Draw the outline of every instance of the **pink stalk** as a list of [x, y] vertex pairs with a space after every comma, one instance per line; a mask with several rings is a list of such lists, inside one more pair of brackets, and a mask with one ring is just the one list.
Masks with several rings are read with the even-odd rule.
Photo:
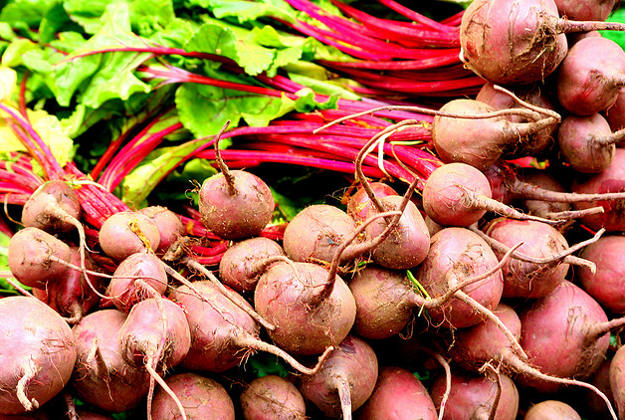
[[363, 60], [343, 62], [323, 60], [319, 60], [320, 64], [338, 69], [347, 68], [354, 68], [374, 70], [415, 70], [432, 69], [454, 64], [458, 63], [459, 49], [450, 49], [445, 51], [445, 55], [440, 55], [433, 57], [416, 60], [369, 61]]
[[444, 24], [439, 23], [408, 8], [398, 3], [393, 0], [378, 0], [378, 2], [385, 5], [391, 9], [404, 16], [414, 21], [424, 25], [434, 30], [445, 32], [456, 30], [456, 28], [451, 28]]

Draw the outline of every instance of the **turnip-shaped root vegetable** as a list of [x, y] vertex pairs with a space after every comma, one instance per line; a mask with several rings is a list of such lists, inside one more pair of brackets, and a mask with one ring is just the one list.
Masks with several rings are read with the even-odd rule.
[[621, 24], [602, 22], [574, 22], [559, 18], [557, 7], [553, 0], [477, 0], [472, 2], [463, 15], [460, 32], [462, 55], [466, 66], [485, 79], [498, 84], [528, 84], [543, 80], [556, 70], [567, 54], [567, 41], [564, 33], [581, 32], [603, 29], [623, 30]]
[[[165, 379], [165, 382], [179, 400], [185, 412], [189, 419], [204, 419], [235, 420], [234, 404], [226, 391], [219, 383], [211, 379], [192, 373], [181, 373]], [[178, 418], [179, 412], [177, 405], [169, 394], [159, 388], [154, 397], [151, 414], [153, 420], [168, 420]]]
[[199, 192], [199, 209], [204, 225], [212, 232], [225, 239], [239, 239], [257, 236], [271, 220], [274, 208], [274, 201], [271, 191], [265, 182], [255, 175], [245, 171], [239, 170], [230, 171], [222, 160], [218, 147], [220, 136], [227, 127], [227, 123], [216, 137], [215, 144], [216, 161], [221, 172], [204, 180]]
[[565, 403], [554, 400], [547, 400], [532, 406], [527, 412], [523, 420], [581, 420], [580, 416], [572, 407]]
[[76, 359], [76, 352], [74, 338], [68, 325], [53, 309], [36, 299], [18, 296], [0, 299], [0, 358], [3, 362], [5, 373], [0, 376], [0, 388], [4, 390], [0, 395], [0, 414], [19, 414], [34, 410], [51, 399], [61, 391], [69, 381]]
[[143, 214], [135, 212], [119, 212], [109, 217], [103, 224], [99, 232], [98, 238], [101, 247], [106, 254], [117, 261], [120, 261], [135, 253], [145, 251], [156, 251], [159, 245], [160, 239], [160, 234], [156, 225], [148, 217]]
[[286, 379], [273, 375], [268, 375], [253, 380], [242, 393], [240, 397], [241, 405], [245, 420], [262, 420], [268, 418], [279, 420], [303, 420], [307, 419], [305, 402], [299, 390], [290, 382]]
[[160, 238], [159, 245], [156, 252], [160, 255], [166, 252], [173, 243], [185, 234], [185, 228], [179, 217], [173, 212], [164, 207], [158, 206], [151, 206], [140, 209], [138, 213], [143, 214], [152, 220], [152, 221], [158, 228]]
[[363, 405], [373, 392], [378, 374], [378, 367], [377, 358], [374, 351], [366, 342], [353, 336], [348, 336], [330, 356], [326, 361], [320, 371], [313, 375], [302, 378], [300, 390], [305, 398], [317, 406], [326, 415], [337, 419], [342, 413], [342, 419], [351, 420], [353, 412]]

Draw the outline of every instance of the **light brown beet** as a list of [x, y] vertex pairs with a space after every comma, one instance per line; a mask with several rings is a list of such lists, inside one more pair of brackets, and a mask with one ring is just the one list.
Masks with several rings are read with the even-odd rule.
[[581, 420], [580, 415], [569, 405], [559, 401], [551, 400], [547, 400], [532, 406], [525, 415], [524, 420]]
[[300, 390], [305, 398], [313, 403], [326, 415], [332, 417], [338, 417], [342, 414], [345, 420], [351, 419], [351, 413], [361, 407], [371, 395], [375, 386], [378, 373], [378, 367], [377, 358], [374, 351], [366, 342], [353, 336], [348, 336], [330, 356], [326, 361], [320, 371], [314, 375], [303, 377]]
[[269, 418], [277, 420], [303, 420], [307, 419], [305, 402], [300, 392], [292, 383], [285, 379], [274, 375], [268, 375], [253, 380], [247, 387], [240, 396], [241, 405], [245, 420], [263, 420]]
[[66, 232], [76, 227], [76, 222], [80, 217], [81, 211], [80, 202], [73, 188], [65, 182], [60, 180], [52, 180], [45, 183], [34, 192], [24, 205], [22, 212], [22, 222], [25, 227], [35, 227], [48, 232], [58, 233], [59, 232]]
[[111, 216], [105, 221], [100, 229], [98, 237], [100, 245], [106, 254], [115, 260], [120, 261], [135, 253], [144, 251], [148, 248], [155, 252], [158, 247], [160, 240], [160, 235], [157, 226], [146, 216], [142, 214], [134, 212], [119, 212]]
[[138, 406], [148, 392], [148, 380], [149, 376], [143, 369], [130, 366], [122, 357], [119, 351], [118, 333], [126, 318], [126, 314], [116, 309], [108, 309], [94, 312], [86, 316], [72, 329], [76, 342], [77, 356], [76, 369], [73, 374], [72, 385], [79, 398], [103, 410], [114, 412], [122, 412]]
[[598, 21], [602, 21], [606, 20], [617, 2], [617, 0], [555, 0], [559, 12], [561, 16], [574, 20], [589, 21], [593, 20]]
[[[235, 420], [235, 405], [222, 385], [212, 379], [192, 373], [180, 373], [166, 379], [166, 383], [181, 402], [188, 420]], [[151, 414], [153, 420], [165, 420], [176, 419], [180, 414], [178, 407], [167, 393], [159, 388], [154, 397]]]
[[280, 245], [273, 240], [263, 237], [256, 237], [239, 242], [230, 247], [224, 254], [219, 264], [219, 271], [220, 279], [230, 287], [240, 292], [245, 291], [253, 291], [262, 272], [258, 272], [258, 265], [264, 260], [271, 257], [285, 255], [284, 251]]
[[178, 216], [167, 208], [160, 206], [151, 206], [140, 209], [138, 212], [147, 216], [158, 228], [160, 240], [156, 252], [162, 254], [166, 252], [173, 243], [181, 237], [185, 235], [185, 228], [182, 222]]
[[[351, 216], [355, 221], [360, 222], [365, 221], [372, 206], [372, 203], [367, 194], [364, 188], [361, 187], [350, 197], [347, 203], [347, 214]], [[371, 182], [370, 186], [376, 197], [381, 198], [391, 195], [397, 195], [397, 192], [391, 187], [386, 184], [379, 182]]]

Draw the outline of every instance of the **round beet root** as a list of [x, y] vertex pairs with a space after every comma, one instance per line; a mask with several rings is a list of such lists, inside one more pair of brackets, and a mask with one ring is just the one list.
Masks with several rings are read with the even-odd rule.
[[351, 413], [361, 407], [371, 395], [375, 386], [378, 374], [378, 367], [377, 358], [374, 351], [366, 342], [353, 336], [348, 336], [328, 358], [319, 372], [313, 375], [303, 377], [300, 389], [304, 398], [316, 405], [325, 415], [336, 418], [342, 414], [344, 419], [351, 419]]
[[609, 378], [610, 384], [613, 394], [614, 401], [617, 407], [619, 419], [625, 418], [625, 347], [620, 347], [618, 351], [615, 354], [611, 362], [609, 370]]
[[[541, 217], [549, 218], [556, 213], [571, 211], [571, 204], [567, 203], [528, 199], [524, 199], [523, 204], [529, 213]], [[561, 183], [549, 174], [542, 171], [529, 171], [522, 174], [522, 180], [527, 183], [548, 190], [565, 193], [568, 192]]]
[[523, 420], [581, 420], [580, 415], [569, 405], [559, 401], [551, 400], [547, 400], [532, 406], [527, 412]]
[[[551, 257], [560, 253], [568, 248], [567, 240], [556, 229], [543, 223], [531, 221], [522, 221], [503, 218], [494, 220], [488, 227], [487, 234], [492, 238], [510, 247], [522, 242], [522, 246], [518, 249], [518, 253], [529, 257], [538, 258]], [[504, 282], [503, 297], [514, 297], [537, 298], [548, 294], [564, 280], [570, 266], [560, 260], [547, 264], [537, 264], [523, 261], [513, 258], [506, 262], [502, 269]], [[495, 251], [496, 257], [501, 258], [504, 253]]]
[[[458, 228], [448, 228], [442, 230], [432, 237], [430, 250], [427, 257], [417, 269], [415, 276], [431, 297], [441, 296], [451, 287], [464, 279], [484, 273], [490, 270], [498, 264], [498, 260], [488, 244], [476, 234], [466, 229]], [[477, 311], [473, 305], [459, 299], [457, 295], [447, 303], [438, 308], [428, 310], [435, 322], [451, 327], [462, 328], [477, 324], [483, 320], [485, 316], [483, 312]], [[503, 288], [502, 272], [498, 271], [482, 280], [464, 287], [461, 292], [491, 311], [499, 304]]]
[[0, 395], [0, 414], [19, 414], [34, 410], [51, 399], [61, 391], [69, 381], [76, 359], [76, 352], [74, 338], [66, 322], [51, 308], [34, 298], [17, 296], [0, 299], [0, 358], [3, 362], [4, 374], [0, 374], [0, 388], [4, 390]]
[[[131, 255], [122, 261], [113, 274], [114, 278], [110, 282], [107, 291], [107, 296], [110, 296], [113, 304], [120, 310], [126, 312], [130, 311], [131, 307], [141, 300], [154, 296], [154, 292], [160, 295], [164, 294], [167, 289], [167, 275], [159, 258], [152, 254], [148, 254], [144, 252], [140, 252]], [[140, 279], [141, 283], [137, 283]], [[146, 287], [150, 289], [146, 291]], [[124, 276], [130, 276], [130, 278]]]
[[[66, 232], [75, 227], [75, 221], [79, 219], [81, 211], [80, 202], [73, 188], [65, 182], [60, 180], [52, 180], [45, 183], [34, 192], [24, 205], [22, 212], [22, 222], [25, 227], [34, 227], [49, 232]], [[68, 216], [74, 219], [73, 223], [68, 221]]]
[[[166, 379], [167, 384], [180, 401], [188, 420], [235, 420], [234, 404], [225, 389], [217, 381], [192, 373], [181, 373]], [[159, 388], [154, 397], [151, 413], [153, 420], [167, 420], [179, 418], [180, 414], [178, 407], [170, 395]]]
[[297, 214], [289, 223], [285, 229], [283, 243], [284, 249], [288, 257], [297, 262], [331, 261], [339, 245], [352, 236], [356, 229], [356, 223], [348, 214], [336, 207], [322, 204], [307, 207]]
[[[625, 191], [625, 149], [617, 148], [612, 162], [608, 168], [599, 174], [587, 177], [580, 177], [573, 182], [572, 187], [574, 193], [597, 193], [620, 192]], [[595, 203], [586, 201], [582, 202], [578, 202], [574, 204], [576, 209], [586, 209], [598, 205], [602, 206], [606, 212], [601, 214], [589, 215], [582, 218], [582, 222], [592, 229], [597, 230], [603, 227], [608, 231], [625, 231], [625, 200], [614, 200], [612, 201], [600, 201]]]
[[615, 103], [611, 107], [606, 110], [605, 115], [608, 121], [612, 131], [617, 131], [625, 128], [625, 93], [621, 94], [620, 90]]
[[76, 342], [77, 356], [76, 368], [72, 378], [72, 386], [80, 399], [106, 411], [117, 412], [126, 411], [137, 406], [143, 399], [148, 392], [148, 381], [149, 375], [142, 369], [131, 366], [126, 363], [119, 352], [118, 333], [126, 318], [126, 314], [115, 309], [107, 309], [94, 312], [86, 316], [73, 329], [73, 334]]
[[[605, 357], [609, 343], [609, 327], [608, 318], [599, 304], [581, 289], [568, 281], [564, 281], [548, 295], [534, 302], [532, 306], [520, 313], [522, 325], [521, 345], [529, 358], [529, 363], [545, 373], [562, 378], [574, 377], [585, 378], [595, 372]], [[538, 381], [532, 378], [521, 377], [522, 381], [541, 391], [553, 391], [559, 388], [557, 384]]]
[[265, 226], [270, 222], [274, 208], [274, 201], [271, 191], [265, 182], [255, 175], [241, 170], [234, 170], [228, 172], [232, 177], [232, 189], [226, 176], [222, 173], [216, 174], [204, 181], [199, 193], [199, 209], [204, 225], [212, 232], [225, 239], [238, 239], [258, 236]]
[[262, 272], [257, 271], [260, 263], [264, 260], [271, 257], [285, 255], [284, 251], [280, 245], [274, 241], [270, 239], [262, 237], [258, 237], [242, 241], [234, 245], [226, 250], [219, 264], [219, 271], [220, 279], [226, 284], [232, 288], [240, 292], [245, 291], [253, 291]]
[[67, 262], [71, 261], [71, 251], [68, 245], [51, 235], [37, 228], [29, 227], [17, 232], [10, 240], [8, 248], [8, 264], [13, 276], [23, 284], [30, 287], [45, 288], [48, 281], [57, 281], [67, 274], [68, 266], [49, 258], [52, 256]]
[[624, 74], [625, 70], [625, 53], [617, 43], [603, 37], [589, 37], [581, 40], [572, 46], [559, 69], [557, 83], [557, 93], [560, 104], [570, 112], [581, 116], [594, 114], [610, 108], [615, 102], [620, 90], [625, 84]]
[[408, 370], [397, 367], [386, 367], [380, 370], [374, 392], [360, 411], [358, 416], [359, 420], [404, 420], [418, 419], [423, 420], [437, 420], [438, 416], [432, 400], [426, 389], [418, 379]]
[[595, 243], [588, 246], [583, 250], [581, 256], [584, 258], [596, 264], [596, 271], [594, 276], [588, 268], [581, 268], [575, 272], [577, 277], [582, 284], [584, 289], [594, 298], [611, 312], [616, 313], [625, 313], [625, 267], [619, 262], [625, 248], [625, 237], [621, 236], [608, 236], [600, 239]]
[[185, 235], [185, 229], [183, 223], [177, 215], [165, 207], [159, 206], [151, 206], [139, 210], [138, 213], [145, 215], [157, 226], [160, 238], [159, 245], [156, 251], [157, 253], [161, 254], [165, 253], [174, 242], [180, 237]]
[[586, 117], [570, 116], [564, 119], [558, 130], [558, 137], [560, 152], [575, 171], [585, 173], [597, 173], [603, 171], [610, 165], [615, 153], [615, 143], [619, 142], [624, 136], [625, 132], [613, 134], [607, 121], [600, 114], [596, 113]]
[[[423, 261], [427, 254], [430, 244], [430, 237], [428, 229], [422, 216], [415, 204], [409, 201], [399, 220], [397, 227], [392, 230], [387, 238], [373, 249], [373, 259], [377, 264], [390, 269], [407, 269], [415, 267]], [[381, 218], [368, 225], [366, 229], [367, 237], [372, 239], [382, 234], [389, 223]], [[385, 197], [381, 199], [385, 211], [390, 211], [398, 209], [404, 197], [394, 195]], [[378, 213], [372, 211], [369, 216]]]
[[605, 21], [608, 17], [618, 0], [555, 0], [560, 15], [568, 19], [584, 21]]
[[149, 248], [153, 251], [157, 250], [160, 240], [160, 235], [157, 226], [146, 216], [140, 213], [126, 212], [119, 212], [109, 217], [103, 224], [100, 230], [98, 238], [101, 247], [106, 254], [115, 260], [120, 261], [135, 253], [141, 252]]
[[[451, 379], [451, 389], [444, 411], [443, 420], [466, 420], [487, 419], [491, 418], [495, 420], [515, 420], [518, 412], [519, 400], [519, 394], [513, 381], [505, 375], [500, 375], [502, 388], [494, 417], [489, 417], [496, 400], [498, 385], [496, 380], [482, 376], [472, 376], [465, 374], [453, 373]], [[444, 376], [436, 379], [432, 386], [431, 393], [435, 406], [439, 409], [446, 389], [446, 380]]]
[[245, 420], [264, 420], [268, 418], [278, 420], [303, 420], [307, 419], [305, 402], [300, 392], [292, 383], [285, 379], [274, 375], [269, 375], [253, 380], [243, 392], [240, 397], [241, 405]]
[[[614, 406], [614, 398], [610, 384], [610, 360], [604, 360], [598, 370], [589, 378], [590, 382], [606, 395]], [[583, 405], [588, 413], [596, 416], [592, 418], [607, 418], [609, 415], [605, 402], [594, 393], [587, 391], [584, 396], [584, 403]]]
[[277, 327], [274, 331], [269, 331], [270, 338], [280, 347], [291, 353], [302, 355], [313, 355], [322, 353], [327, 347], [338, 344], [347, 336], [355, 321], [356, 308], [353, 296], [345, 283], [340, 277], [336, 276], [330, 295], [320, 300], [317, 293], [327, 284], [329, 273], [323, 267], [308, 263], [288, 263], [280, 262], [271, 266], [261, 277], [256, 288], [254, 298], [254, 307], [261, 316]]
[[[347, 212], [356, 222], [362, 222], [366, 220], [370, 210], [373, 206], [373, 205], [364, 188], [360, 187], [355, 194], [350, 197], [347, 206]], [[391, 195], [397, 195], [397, 192], [391, 187], [386, 184], [379, 182], [371, 182], [370, 186], [376, 197], [381, 198]]]

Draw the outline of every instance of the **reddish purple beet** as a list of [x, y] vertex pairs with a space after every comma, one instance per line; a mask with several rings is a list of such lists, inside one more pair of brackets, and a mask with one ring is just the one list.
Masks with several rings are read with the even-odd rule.
[[625, 347], [620, 347], [615, 354], [611, 362], [609, 370], [609, 376], [610, 386], [613, 393], [613, 397], [618, 411], [619, 419], [625, 418]]
[[354, 324], [356, 309], [354, 299], [346, 284], [340, 277], [336, 276], [330, 295], [325, 298], [318, 297], [323, 286], [327, 284], [329, 274], [327, 270], [320, 266], [308, 263], [290, 263], [280, 262], [271, 266], [261, 277], [256, 288], [254, 298], [254, 306], [257, 312], [277, 328], [273, 331], [269, 331], [269, 335], [276, 344], [291, 353], [302, 355], [313, 355], [322, 353], [328, 346], [337, 345], [346, 337]]
[[588, 246], [583, 250], [581, 256], [586, 259], [596, 264], [596, 273], [593, 275], [588, 268], [580, 268], [576, 273], [578, 280], [582, 283], [583, 287], [589, 294], [610, 311], [614, 313], [625, 313], [625, 268], [620, 261], [620, 257], [622, 256], [625, 249], [625, 237], [621, 236], [608, 236], [600, 239], [595, 243]]
[[557, 81], [557, 93], [560, 104], [570, 112], [579, 115], [591, 115], [605, 110], [611, 107], [615, 102], [620, 89], [625, 85], [625, 53], [617, 43], [606, 38], [600, 37], [589, 37], [581, 40], [572, 46], [559, 69]]
[[[188, 419], [235, 420], [235, 405], [222, 385], [212, 379], [192, 373], [181, 373], [166, 379], [167, 384], [180, 401], [183, 407]], [[178, 407], [170, 396], [160, 388], [153, 398], [151, 415], [153, 420], [167, 420], [179, 418], [180, 414]]]
[[271, 257], [285, 255], [284, 251], [280, 245], [273, 240], [263, 237], [256, 237], [239, 242], [230, 247], [224, 254], [219, 265], [219, 273], [221, 281], [230, 287], [240, 292], [247, 291], [253, 291], [262, 272], [258, 271], [259, 265], [262, 265], [262, 261]]
[[[581, 289], [568, 281], [564, 281], [548, 295], [534, 302], [532, 306], [520, 313], [522, 328], [521, 345], [528, 355], [530, 364], [547, 374], [566, 378], [570, 377], [583, 378], [590, 376], [599, 366], [605, 357], [609, 343], [609, 330], [611, 325], [605, 313], [599, 304]], [[530, 378], [522, 378], [524, 383], [529, 384], [534, 388], [544, 391], [554, 391], [559, 387], [555, 384], [536, 381]]]
[[405, 369], [397, 367], [384, 367], [380, 372], [373, 393], [359, 412], [357, 418], [361, 420], [409, 420], [413, 419], [428, 420], [437, 420], [438, 416], [432, 399], [423, 385], [412, 373]]
[[356, 223], [347, 213], [334, 206], [320, 204], [308, 206], [297, 214], [288, 224], [284, 233], [283, 245], [287, 256], [294, 261], [302, 262], [331, 261], [339, 245], [352, 236], [356, 229]]
[[620, 142], [625, 136], [625, 131], [612, 133], [608, 122], [600, 114], [596, 113], [586, 117], [570, 116], [564, 119], [559, 128], [558, 133], [560, 152], [564, 158], [576, 172], [589, 173], [597, 173], [606, 169], [612, 161], [616, 148], [615, 143]]
[[605, 115], [608, 121], [610, 126], [613, 131], [617, 131], [625, 128], [625, 93], [621, 93], [620, 90], [615, 103], [611, 107], [606, 110]]
[[241, 394], [240, 399], [242, 409], [245, 420], [264, 420], [269, 418], [279, 420], [303, 420], [307, 419], [305, 402], [300, 392], [292, 383], [285, 379], [274, 375], [268, 375], [253, 380]]
[[143, 214], [149, 218], [158, 228], [160, 240], [156, 252], [160, 254], [164, 254], [176, 240], [185, 235], [185, 228], [181, 220], [176, 214], [164, 207], [160, 206], [151, 206], [139, 210], [138, 213]]
[[547, 400], [532, 406], [527, 412], [523, 420], [581, 420], [580, 416], [572, 407], [565, 403], [554, 400]]
[[[604, 393], [614, 405], [614, 398], [610, 384], [610, 360], [604, 360], [597, 371], [589, 378], [589, 381]], [[584, 404], [583, 405], [589, 413], [595, 416], [594, 418], [607, 417], [609, 414], [605, 402], [594, 393], [589, 392], [585, 392]]]
[[[451, 379], [451, 389], [442, 420], [466, 420], [489, 419], [492, 410], [496, 399], [498, 386], [496, 380], [482, 376], [476, 376], [457, 373], [453, 373]], [[514, 383], [508, 376], [500, 375], [502, 387], [501, 392], [493, 420], [515, 420], [518, 412], [519, 402], [519, 394]], [[442, 376], [437, 378], [432, 386], [431, 393], [435, 406], [439, 409], [446, 389], [446, 378]]]
[[[454, 284], [470, 277], [484, 273], [488, 271], [498, 264], [497, 258], [486, 242], [474, 233], [466, 229], [458, 228], [448, 228], [442, 230], [432, 237], [430, 250], [427, 257], [414, 273], [418, 281], [427, 291], [431, 297], [442, 296]], [[463, 301], [457, 296], [439, 308], [432, 308], [429, 312], [434, 322], [457, 328], [467, 327], [481, 322], [484, 318], [484, 313], [476, 311], [474, 306]], [[503, 288], [502, 272], [498, 271], [485, 279], [465, 287], [463, 291], [471, 299], [476, 301], [487, 309], [492, 310], [499, 304]]]
[[68, 245], [51, 235], [37, 228], [29, 227], [19, 231], [11, 238], [8, 248], [8, 265], [15, 278], [25, 285], [31, 287], [44, 288], [49, 281], [58, 281], [64, 277], [68, 270], [68, 266], [52, 260], [51, 255], [68, 263], [71, 259], [71, 251]]
[[[498, 218], [489, 224], [486, 233], [492, 238], [510, 247], [522, 242], [522, 246], [518, 249], [518, 253], [533, 258], [547, 258], [558, 254], [567, 249], [568, 245], [564, 236], [553, 227], [540, 222], [515, 220], [504, 218]], [[558, 286], [564, 280], [570, 266], [561, 260], [546, 264], [537, 264], [512, 258], [502, 268], [504, 284], [503, 297], [513, 297], [536, 298], [545, 296]], [[496, 257], [501, 258], [504, 253], [495, 251]]]
[[160, 240], [160, 235], [157, 226], [146, 216], [140, 213], [134, 212], [119, 212], [109, 217], [103, 224], [99, 232], [99, 242], [101, 247], [107, 255], [116, 260], [120, 261], [135, 253], [144, 251], [148, 248], [155, 252], [158, 247]]
[[311, 376], [303, 376], [300, 390], [304, 398], [312, 402], [326, 415], [332, 417], [338, 417], [342, 414], [344, 419], [351, 420], [351, 413], [361, 407], [371, 395], [374, 389], [378, 373], [378, 367], [377, 358], [374, 351], [366, 342], [353, 336], [348, 336], [328, 358], [319, 372]]
[[97, 311], [84, 317], [73, 329], [73, 334], [76, 341], [77, 356], [76, 369], [73, 374], [72, 385], [79, 398], [103, 410], [114, 412], [126, 411], [139, 405], [148, 391], [148, 380], [149, 376], [143, 369], [130, 366], [122, 357], [119, 351], [118, 333], [126, 318], [126, 314], [115, 309]]
[[4, 390], [0, 395], [0, 414], [21, 414], [38, 408], [58, 394], [69, 381], [76, 359], [75, 343], [70, 329], [65, 321], [52, 309], [38, 300], [30, 297], [15, 296], [0, 299], [0, 317], [3, 321], [0, 327], [0, 358], [3, 362], [4, 373], [0, 374], [0, 388]]
[[572, 20], [589, 21], [604, 21], [607, 19], [615, 5], [617, 4], [617, 0], [555, 0], [560, 15]]
[[[128, 312], [135, 303], [147, 298], [154, 297], [154, 293], [161, 295], [165, 293], [167, 289], [167, 275], [159, 258], [154, 255], [143, 252], [139, 252], [129, 256], [121, 262], [113, 274], [114, 278], [110, 282], [107, 291], [107, 296], [110, 296], [113, 304], [121, 311]], [[147, 286], [150, 290], [145, 290]]]
[[[388, 237], [373, 249], [372, 253], [373, 260], [381, 266], [392, 269], [407, 269], [415, 267], [423, 261], [427, 254], [430, 244], [430, 235], [422, 215], [414, 203], [408, 201], [396, 228], [391, 231]], [[366, 228], [367, 237], [372, 239], [382, 234], [389, 223], [383, 219], [377, 219]], [[400, 196], [394, 195], [384, 197], [380, 200], [386, 212], [398, 209], [404, 198]], [[378, 213], [372, 210], [368, 217]]]
[[[60, 278], [56, 281], [49, 282], [44, 289], [33, 288], [32, 292], [38, 298], [47, 304], [64, 317], [68, 318], [68, 323], [73, 323], [77, 322], [95, 306], [99, 303], [100, 298], [91, 288], [88, 284], [82, 271], [79, 271], [73, 268], [69, 268], [65, 275]], [[89, 280], [93, 286], [98, 292], [102, 292], [103, 288], [103, 277], [89, 276]], [[80, 266], [80, 253], [79, 249], [75, 247], [71, 249], [71, 258], [69, 262], [75, 266]], [[88, 270], [97, 271], [99, 268], [91, 258], [87, 257], [85, 261], [85, 265]]]

